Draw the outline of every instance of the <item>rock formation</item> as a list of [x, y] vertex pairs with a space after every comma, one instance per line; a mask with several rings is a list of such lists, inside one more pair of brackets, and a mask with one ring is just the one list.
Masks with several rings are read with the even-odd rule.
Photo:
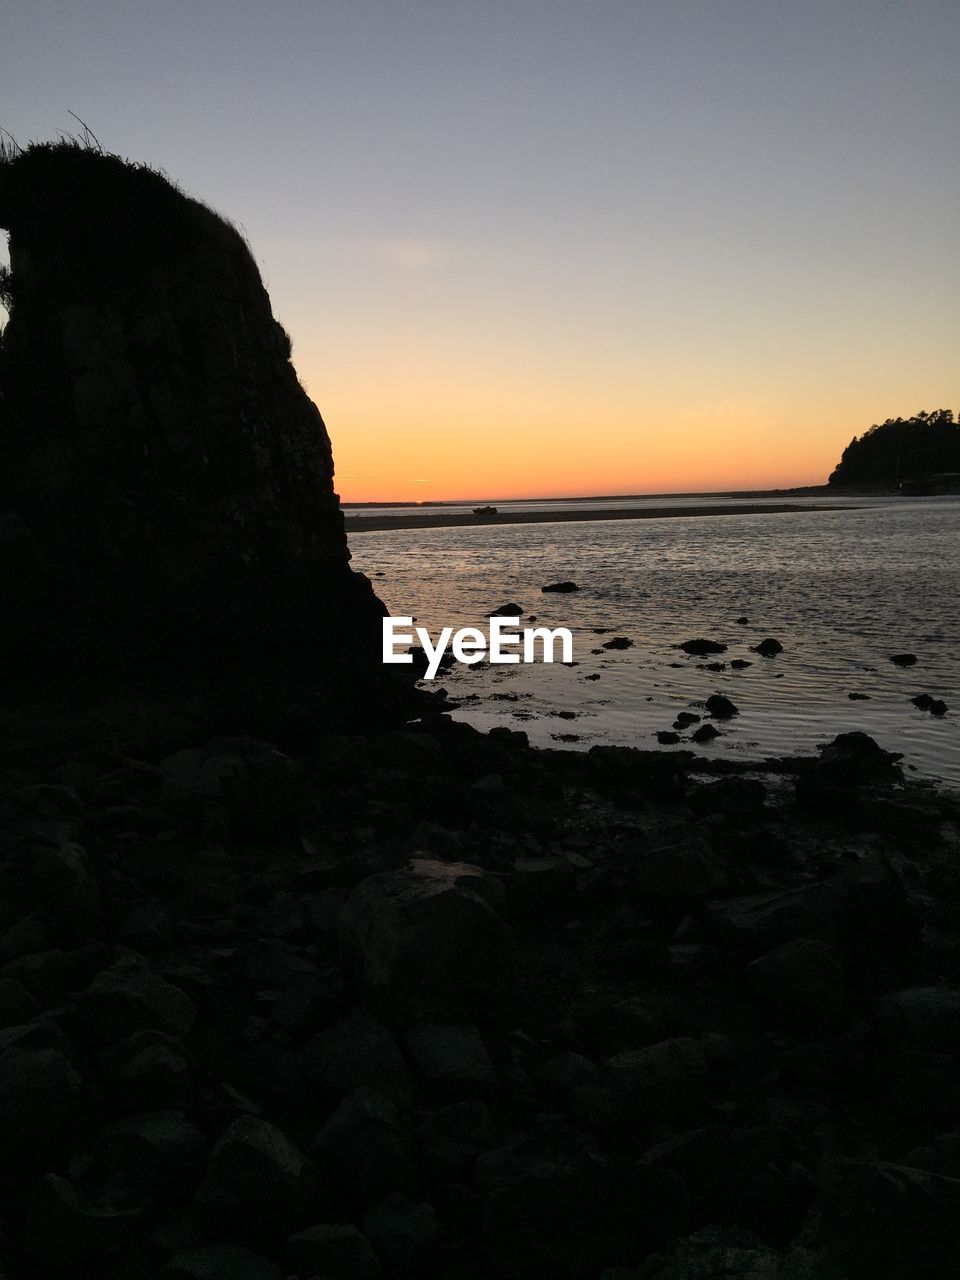
[[279, 731], [298, 719], [326, 725], [378, 715], [389, 719], [399, 699], [392, 667], [388, 684], [380, 659], [380, 604], [366, 578], [351, 571], [327, 430], [290, 363], [290, 340], [276, 320], [249, 247], [230, 224], [151, 169], [87, 147], [61, 143], [36, 145], [0, 157], [0, 226], [9, 231], [11, 270], [3, 285], [11, 316], [0, 343], [0, 443], [4, 480], [0, 496], [0, 587], [5, 605], [0, 651], [1, 679], [48, 690], [57, 678], [66, 689], [94, 680], [148, 687], [193, 681], [219, 727]]

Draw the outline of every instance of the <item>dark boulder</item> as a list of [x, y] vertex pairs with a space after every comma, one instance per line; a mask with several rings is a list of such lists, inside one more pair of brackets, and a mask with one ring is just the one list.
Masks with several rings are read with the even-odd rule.
[[887, 1114], [900, 1118], [943, 1125], [960, 1121], [960, 1066], [952, 1053], [937, 1053], [897, 1047], [884, 1054], [877, 1066], [871, 1084], [874, 1098]]
[[408, 1276], [422, 1276], [429, 1270], [442, 1233], [442, 1226], [436, 1211], [430, 1203], [414, 1202], [398, 1192], [367, 1211], [363, 1220], [363, 1231], [377, 1255], [393, 1274]]
[[670, 1169], [679, 1174], [689, 1192], [693, 1224], [723, 1222], [752, 1228], [774, 1241], [794, 1235], [812, 1198], [813, 1186], [808, 1174], [798, 1165], [796, 1146], [789, 1132], [775, 1128], [728, 1129], [713, 1125], [666, 1142], [648, 1151], [643, 1159], [657, 1167]]
[[634, 1192], [625, 1170], [606, 1160], [589, 1140], [551, 1117], [543, 1117], [533, 1133], [516, 1138], [504, 1147], [481, 1157], [477, 1166], [477, 1181], [482, 1200], [485, 1248], [494, 1273], [506, 1280], [540, 1277], [592, 1277], [602, 1268], [626, 1260], [633, 1225]]
[[824, 942], [806, 938], [797, 938], [778, 947], [750, 964], [748, 972], [752, 987], [760, 999], [774, 1011], [803, 1024], [815, 1027], [830, 1024], [838, 1018], [843, 1005], [843, 977], [841, 960], [834, 948]]
[[157, 1274], [157, 1280], [283, 1280], [282, 1272], [278, 1266], [267, 1258], [236, 1245], [219, 1244], [215, 1245], [202, 1245], [176, 1254]]
[[702, 656], [726, 652], [727, 644], [703, 638], [696, 638], [681, 643], [677, 647], [689, 655]]
[[418, 1158], [423, 1168], [433, 1177], [444, 1180], [462, 1177], [480, 1155], [503, 1145], [507, 1137], [506, 1123], [482, 1101], [461, 1101], [434, 1111], [419, 1113], [416, 1118], [416, 1142]]
[[287, 1263], [298, 1275], [323, 1277], [323, 1280], [377, 1280], [383, 1273], [376, 1255], [370, 1243], [355, 1226], [323, 1223], [292, 1235], [285, 1241], [285, 1255]]
[[318, 1164], [331, 1183], [364, 1205], [373, 1204], [385, 1196], [412, 1185], [414, 1174], [410, 1126], [394, 1101], [363, 1087], [350, 1095], [337, 1107], [315, 1139], [313, 1148]]
[[334, 1025], [317, 1033], [307, 1045], [302, 1057], [301, 1069], [326, 1102], [338, 1102], [356, 1088], [367, 1088], [405, 1104], [412, 1100], [413, 1087], [408, 1068], [397, 1042], [389, 1030], [362, 1010], [358, 1010]]
[[146, 1114], [117, 1122], [106, 1129], [99, 1137], [94, 1152], [96, 1164], [104, 1177], [116, 1176], [145, 1202], [175, 1200], [195, 1193], [204, 1172], [208, 1155], [208, 1142], [202, 1133], [186, 1120], [182, 1112], [167, 1111]]
[[42, 1150], [54, 1135], [61, 1123], [80, 1098], [81, 1080], [62, 1052], [54, 1047], [10, 1047], [0, 1054], [0, 1142], [8, 1158], [36, 1154]]
[[555, 583], [546, 585], [541, 588], [543, 593], [569, 593], [577, 591], [580, 589], [578, 585], [571, 581], [562, 581]]
[[868, 735], [859, 730], [838, 735], [830, 743], [820, 746], [816, 772], [816, 781], [841, 788], [864, 783], [888, 782], [902, 780], [902, 771], [896, 762], [902, 757], [898, 754], [885, 751]]
[[86, 1269], [97, 1263], [102, 1267], [108, 1255], [116, 1253], [136, 1230], [143, 1216], [143, 1209], [95, 1188], [90, 1190], [54, 1173], [47, 1173], [36, 1185], [30, 1198], [24, 1225], [27, 1232], [26, 1248], [45, 1266], [42, 1274], [75, 1274], [82, 1268], [86, 1274], [97, 1274]]
[[233, 1122], [220, 1137], [211, 1156], [204, 1181], [197, 1194], [197, 1203], [204, 1215], [236, 1237], [268, 1236], [296, 1224], [318, 1189], [316, 1172], [301, 1151], [271, 1123], [251, 1117], [244, 1117]]
[[884, 996], [878, 1007], [878, 1025], [888, 1044], [935, 1052], [957, 1052], [960, 1048], [960, 990], [948, 987], [914, 987]]
[[844, 1159], [825, 1188], [816, 1211], [805, 1226], [801, 1241], [815, 1249], [829, 1268], [828, 1275], [839, 1274], [850, 1280], [904, 1280], [908, 1277], [921, 1277], [925, 1280], [955, 1280], [957, 1272], [960, 1181], [902, 1165]]
[[730, 888], [729, 871], [704, 839], [694, 834], [677, 843], [649, 848], [641, 846], [631, 851], [625, 870], [630, 893], [643, 900], [682, 902], [687, 899], [700, 900], [723, 893]]
[[700, 817], [720, 814], [733, 819], [746, 819], [760, 816], [765, 809], [766, 789], [763, 783], [758, 780], [733, 776], [721, 779], [692, 789], [688, 796], [688, 802], [695, 816]]
[[731, 700], [722, 694], [714, 694], [707, 698], [705, 706], [708, 713], [716, 719], [729, 719], [739, 714], [739, 710]]
[[408, 1031], [405, 1041], [409, 1056], [417, 1070], [428, 1084], [453, 1090], [471, 1091], [491, 1086], [497, 1079], [485, 1045], [476, 1025], [449, 1025], [421, 1024]]
[[831, 879], [789, 890], [708, 901], [704, 917], [708, 935], [717, 942], [751, 956], [763, 955], [782, 944], [803, 938], [830, 944], [840, 953], [848, 981], [867, 989], [884, 986], [915, 963], [919, 926], [897, 877], [884, 863], [866, 858]]
[[181, 1036], [189, 1031], [196, 1016], [196, 1009], [185, 993], [165, 980], [138, 956], [132, 954], [121, 958], [114, 965], [98, 974], [79, 1002], [78, 1013], [82, 1020], [97, 1035], [110, 1043], [141, 1030], [154, 1029], [173, 1036]]
[[400, 1022], [472, 1020], [469, 1014], [491, 1010], [511, 986], [511, 933], [490, 904], [504, 891], [498, 882], [474, 865], [416, 858], [407, 869], [371, 876], [355, 888], [344, 903], [340, 924], [342, 954], [362, 993], [390, 1019]]

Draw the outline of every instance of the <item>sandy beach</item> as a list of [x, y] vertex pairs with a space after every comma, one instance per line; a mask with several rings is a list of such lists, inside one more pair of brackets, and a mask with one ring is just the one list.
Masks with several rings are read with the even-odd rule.
[[470, 513], [449, 514], [441, 512], [423, 514], [410, 512], [387, 516], [367, 516], [345, 512], [347, 533], [358, 532], [485, 525], [490, 526], [535, 523], [559, 523], [588, 521], [756, 514], [780, 514], [792, 512], [806, 512], [820, 509], [817, 504], [728, 503], [707, 506], [679, 506], [620, 508], [593, 508], [541, 511], [504, 511], [492, 516], [481, 516]]

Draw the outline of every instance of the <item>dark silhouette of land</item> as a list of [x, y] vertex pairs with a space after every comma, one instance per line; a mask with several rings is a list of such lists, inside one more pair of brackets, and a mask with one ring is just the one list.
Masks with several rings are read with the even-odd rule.
[[891, 492], [902, 487], [917, 491], [960, 492], [960, 426], [950, 409], [941, 409], [931, 413], [921, 412], [908, 419], [896, 418], [872, 426], [859, 437], [854, 437], [844, 450], [840, 461], [828, 480], [831, 490], [842, 491], [869, 485], [882, 486]]

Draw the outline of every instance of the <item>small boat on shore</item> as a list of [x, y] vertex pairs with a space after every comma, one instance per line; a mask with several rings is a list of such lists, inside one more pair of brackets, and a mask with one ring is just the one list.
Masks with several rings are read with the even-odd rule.
[[479, 507], [473, 508], [473, 514], [479, 516], [493, 516], [498, 514], [498, 508], [488, 505]]

